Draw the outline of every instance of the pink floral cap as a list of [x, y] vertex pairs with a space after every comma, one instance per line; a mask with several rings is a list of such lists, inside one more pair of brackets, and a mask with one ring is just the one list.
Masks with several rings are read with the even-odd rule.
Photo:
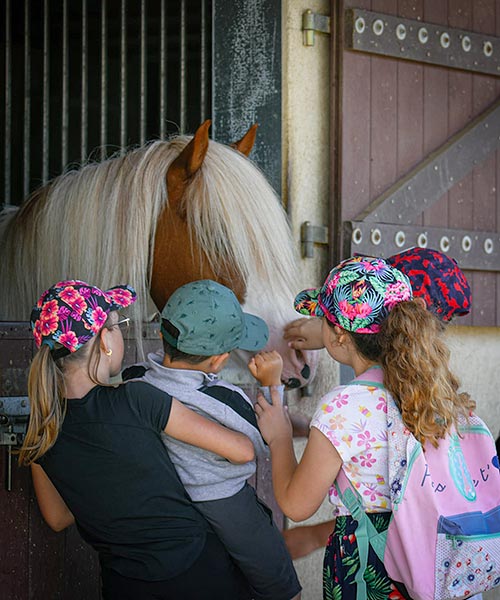
[[[125, 285], [117, 286], [105, 291], [79, 280], [68, 280], [59, 282], [44, 292], [33, 309], [31, 315], [31, 325], [37, 348], [46, 343], [51, 349], [55, 360], [78, 350], [102, 329], [110, 312], [127, 307], [136, 301], [136, 292], [131, 286]], [[63, 348], [58, 348], [54, 344], [60, 344]]]
[[355, 257], [343, 261], [331, 271], [322, 287], [318, 289], [308, 289], [301, 292], [296, 296], [294, 304], [296, 311], [302, 314], [325, 317], [331, 322], [350, 332], [370, 334], [379, 332], [381, 324], [395, 305], [403, 301], [411, 300], [413, 296], [410, 282], [407, 276], [380, 258], [364, 257]]

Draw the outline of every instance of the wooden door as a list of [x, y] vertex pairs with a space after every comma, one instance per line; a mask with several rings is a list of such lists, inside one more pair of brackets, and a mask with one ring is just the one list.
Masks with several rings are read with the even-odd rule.
[[345, 0], [332, 3], [332, 61], [333, 83], [332, 116], [332, 203], [331, 234], [332, 263], [355, 253], [389, 256], [408, 247], [420, 245], [443, 251], [453, 257], [465, 271], [472, 288], [473, 311], [459, 323], [489, 326], [500, 324], [500, 115], [500, 0]]

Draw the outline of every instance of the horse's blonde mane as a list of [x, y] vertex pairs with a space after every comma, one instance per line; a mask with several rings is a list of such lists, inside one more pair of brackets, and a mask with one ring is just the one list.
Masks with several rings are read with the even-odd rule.
[[[29, 198], [7, 225], [1, 248], [0, 318], [4, 320], [28, 320], [33, 304], [44, 290], [58, 280], [69, 278], [83, 279], [104, 288], [123, 283], [132, 284], [139, 294], [133, 315], [138, 324], [151, 316], [151, 302], [148, 303], [155, 230], [158, 218], [167, 201], [166, 174], [169, 166], [191, 138], [180, 136], [168, 141], [156, 141], [118, 157], [87, 165], [56, 178], [43, 190]], [[278, 312], [285, 303], [289, 308], [295, 288], [297, 268], [287, 218], [276, 195], [262, 173], [242, 154], [224, 145], [211, 141], [202, 169], [196, 174], [185, 195], [188, 224], [201, 249], [208, 257], [215, 272], [221, 272], [225, 264], [232, 264], [242, 273], [252, 294], [259, 293], [265, 302], [273, 302]]]

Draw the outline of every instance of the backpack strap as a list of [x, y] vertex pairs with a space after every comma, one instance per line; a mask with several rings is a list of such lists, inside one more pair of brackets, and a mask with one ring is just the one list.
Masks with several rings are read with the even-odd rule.
[[364, 576], [368, 563], [369, 547], [371, 545], [380, 560], [383, 561], [385, 542], [387, 536], [387, 532], [379, 533], [376, 529], [366, 513], [363, 506], [360, 494], [354, 487], [346, 475], [343, 469], [341, 468], [335, 482], [335, 486], [342, 502], [347, 508], [352, 516], [358, 523], [356, 530], [356, 537], [358, 548], [360, 567], [356, 575], [355, 580], [357, 587], [356, 596], [357, 600], [367, 600], [367, 588]]

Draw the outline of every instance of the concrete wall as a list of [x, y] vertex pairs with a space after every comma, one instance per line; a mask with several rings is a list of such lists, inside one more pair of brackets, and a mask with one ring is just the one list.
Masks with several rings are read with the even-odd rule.
[[[317, 34], [314, 47], [304, 47], [302, 39], [302, 14], [307, 8], [321, 14], [330, 14], [330, 2], [325, 0], [289, 0], [283, 3], [283, 115], [284, 119], [283, 128], [283, 196], [287, 204], [298, 246], [300, 245], [300, 224], [308, 219], [313, 225], [326, 225], [329, 199], [329, 36]], [[448, 333], [452, 355], [452, 367], [461, 380], [464, 390], [468, 391], [477, 402], [477, 412], [487, 423], [495, 435], [500, 431], [500, 328], [474, 328], [451, 326]], [[323, 352], [317, 377], [310, 397], [295, 396], [291, 402], [292, 409], [311, 415], [320, 396], [339, 381], [338, 367]], [[322, 598], [321, 568], [323, 552], [319, 550], [308, 557], [295, 561], [304, 589], [301, 600], [316, 600]], [[302, 260], [302, 285], [306, 287], [321, 284], [328, 268], [326, 251], [317, 247], [314, 258]], [[309, 523], [332, 518], [326, 502]], [[500, 592], [490, 592], [484, 598], [500, 600]], [[304, 442], [295, 443], [298, 455], [303, 450]]]

